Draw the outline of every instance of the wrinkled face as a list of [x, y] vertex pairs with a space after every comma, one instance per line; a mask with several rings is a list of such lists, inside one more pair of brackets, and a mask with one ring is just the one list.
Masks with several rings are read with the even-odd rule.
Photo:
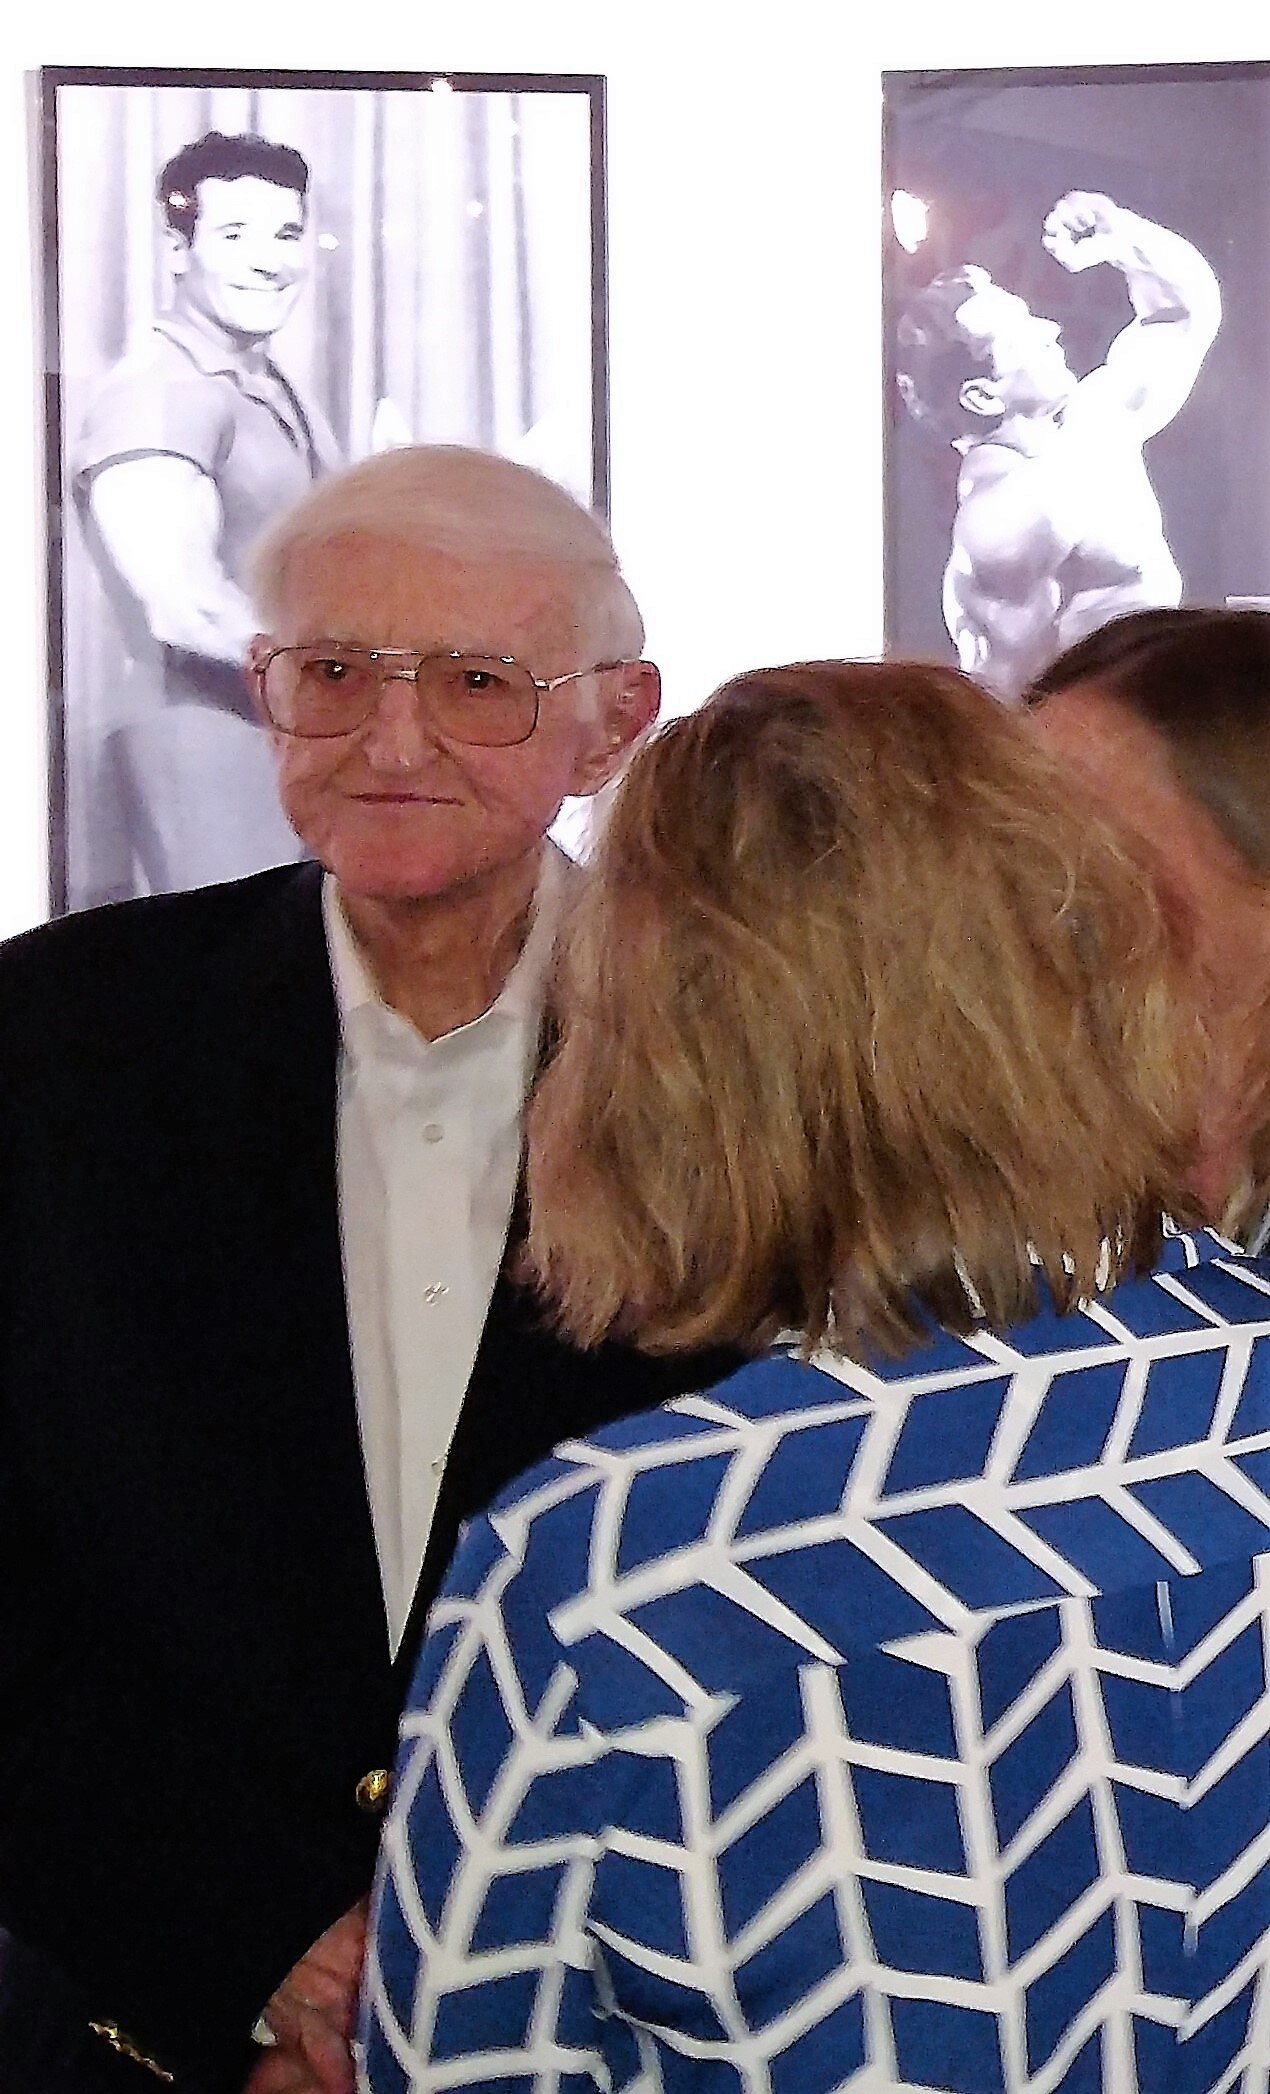
[[304, 203], [298, 193], [251, 175], [232, 179], [206, 178], [197, 185], [197, 218], [189, 244], [179, 239], [171, 257], [184, 300], [233, 336], [247, 339], [268, 337], [277, 331], [291, 313], [310, 265], [304, 235]]
[[[435, 899], [454, 894], [536, 852], [565, 796], [593, 793], [611, 772], [622, 749], [654, 711], [619, 669], [541, 694], [537, 727], [527, 741], [505, 749], [459, 746], [440, 739], [411, 681], [388, 681], [377, 709], [355, 733], [332, 740], [308, 741], [272, 731], [284, 808], [300, 837], [349, 894], [386, 899]], [[573, 609], [569, 574], [544, 562], [491, 556], [479, 561], [376, 541], [359, 532], [293, 557], [270, 637], [279, 646], [338, 640], [348, 645], [511, 656], [543, 679], [591, 666], [597, 656]]]
[[1076, 382], [1062, 348], [1060, 324], [1033, 313], [1023, 298], [1000, 287], [987, 277], [957, 310], [957, 323], [966, 339], [991, 362], [991, 384], [1005, 413], [1052, 413], [1069, 398]]

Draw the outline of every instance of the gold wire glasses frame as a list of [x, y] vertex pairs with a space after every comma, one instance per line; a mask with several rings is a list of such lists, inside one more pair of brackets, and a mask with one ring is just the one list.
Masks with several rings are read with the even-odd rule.
[[333, 739], [356, 732], [371, 718], [389, 681], [412, 681], [427, 700], [432, 723], [445, 738], [468, 746], [509, 747], [528, 741], [537, 727], [541, 696], [588, 675], [629, 665], [623, 661], [606, 661], [548, 679], [539, 678], [512, 657], [470, 654], [456, 649], [430, 653], [407, 649], [359, 648], [330, 642], [275, 648], [250, 659], [261, 704], [268, 721], [282, 733], [302, 739]]

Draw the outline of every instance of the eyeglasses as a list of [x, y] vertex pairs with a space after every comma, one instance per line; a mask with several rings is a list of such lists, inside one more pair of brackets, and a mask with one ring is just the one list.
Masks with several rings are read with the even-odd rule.
[[371, 649], [321, 642], [273, 649], [251, 660], [262, 707], [272, 725], [284, 734], [307, 739], [339, 738], [356, 732], [374, 713], [390, 680], [414, 681], [435, 730], [449, 741], [475, 747], [511, 747], [527, 741], [537, 728], [541, 696], [587, 675], [627, 665], [608, 661], [548, 679], [538, 678], [513, 658], [470, 654], [455, 650], [430, 654], [406, 649]]

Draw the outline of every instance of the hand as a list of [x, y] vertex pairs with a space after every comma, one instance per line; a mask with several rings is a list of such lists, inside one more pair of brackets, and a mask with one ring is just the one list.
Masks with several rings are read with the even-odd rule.
[[1123, 255], [1123, 220], [1127, 214], [1106, 196], [1096, 193], [1073, 191], [1060, 198], [1044, 220], [1041, 237], [1043, 246], [1060, 265], [1073, 274], [1105, 262], [1119, 262]]
[[349, 2044], [355, 2028], [358, 1988], [365, 1948], [368, 1900], [363, 1900], [325, 1932], [289, 1972], [265, 2006], [262, 2014], [278, 2043], [264, 2054], [246, 2082], [244, 2094], [353, 2094], [354, 2076]]
[[289, 2052], [268, 2052], [253, 2070], [243, 2089], [243, 2094], [324, 2094], [324, 2083], [313, 2077], [306, 2065]]

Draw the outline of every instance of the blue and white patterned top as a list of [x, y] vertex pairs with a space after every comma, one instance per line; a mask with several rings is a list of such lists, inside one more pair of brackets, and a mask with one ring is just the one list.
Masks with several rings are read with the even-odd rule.
[[901, 2088], [976, 2094], [1265, 2094], [1270, 2064], [1270, 1267], [1206, 1235], [1171, 1239], [1162, 1268], [1063, 1318], [1046, 1312], [1002, 1339], [945, 1337], [881, 1372], [777, 1351], [714, 1388], [564, 1447], [470, 1529], [437, 1607], [409, 1710], [383, 1851], [363, 2017], [366, 2080], [376, 2094], [478, 2088], [508, 2094], [821, 2094]]

